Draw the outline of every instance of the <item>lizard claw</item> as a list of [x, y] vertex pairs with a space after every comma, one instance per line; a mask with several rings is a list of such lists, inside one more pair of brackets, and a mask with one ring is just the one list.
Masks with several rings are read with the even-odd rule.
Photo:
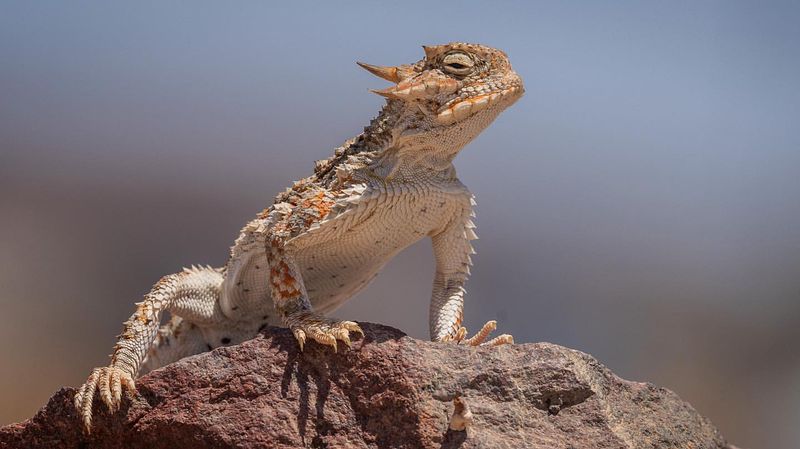
[[132, 376], [128, 373], [120, 368], [111, 366], [96, 368], [92, 371], [87, 380], [79, 389], [74, 398], [74, 405], [80, 416], [84, 429], [87, 433], [91, 433], [92, 409], [95, 393], [99, 393], [100, 399], [112, 412], [118, 410], [121, 403], [123, 386], [131, 391], [135, 391], [135, 384]]
[[497, 325], [496, 321], [490, 320], [473, 336], [469, 338], [466, 338], [467, 331], [465, 327], [460, 327], [453, 336], [446, 340], [470, 346], [497, 346], [505, 344], [514, 344], [513, 336], [507, 334], [503, 334], [488, 341], [485, 341], [489, 334], [495, 330]]
[[299, 312], [287, 316], [286, 321], [289, 327], [297, 340], [302, 352], [307, 337], [324, 345], [331, 346], [336, 353], [337, 351], [337, 341], [341, 341], [349, 348], [351, 347], [350, 332], [355, 332], [359, 334], [363, 337], [364, 333], [360, 327], [356, 322], [350, 321], [333, 320], [311, 312]]

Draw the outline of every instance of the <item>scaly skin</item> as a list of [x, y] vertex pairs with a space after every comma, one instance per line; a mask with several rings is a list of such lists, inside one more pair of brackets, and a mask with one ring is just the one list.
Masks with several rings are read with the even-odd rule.
[[[466, 329], [462, 328], [464, 285], [469, 274], [474, 234], [472, 195], [457, 178], [452, 161], [459, 151], [523, 94], [523, 85], [502, 51], [479, 45], [455, 43], [424, 48], [425, 58], [413, 64], [385, 67], [358, 63], [372, 73], [396, 84], [377, 93], [387, 98], [386, 106], [362, 133], [335, 150], [333, 157], [317, 162], [313, 176], [302, 179], [277, 197], [274, 203], [243, 228], [224, 268], [194, 267], [161, 279], [137, 306], [117, 342], [108, 367], [96, 368], [74, 398], [86, 431], [91, 431], [92, 405], [96, 393], [111, 410], [117, 410], [124, 390], [135, 391], [134, 379], [145, 372], [187, 356], [250, 339], [267, 325], [285, 325], [291, 329], [301, 349], [310, 339], [338, 350], [338, 341], [349, 347], [351, 332], [363, 333], [357, 323], [324, 317], [362, 289], [393, 256], [420, 239], [430, 236], [437, 261], [429, 317], [431, 339], [471, 345], [496, 345], [514, 342], [509, 334], [484, 342], [497, 323], [490, 321], [472, 338], [466, 339]], [[160, 326], [162, 311], [169, 310], [172, 321]]]

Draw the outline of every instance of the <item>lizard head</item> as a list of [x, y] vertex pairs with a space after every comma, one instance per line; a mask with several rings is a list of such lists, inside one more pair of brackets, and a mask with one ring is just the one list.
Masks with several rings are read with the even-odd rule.
[[387, 98], [387, 108], [400, 118], [396, 123], [395, 131], [418, 142], [434, 138], [440, 145], [446, 141], [456, 151], [483, 130], [505, 109], [521, 97], [524, 91], [522, 80], [513, 69], [505, 53], [499, 50], [482, 45], [462, 43], [450, 43], [444, 45], [424, 46], [425, 57], [416, 63], [396, 66], [376, 66], [363, 63], [358, 64], [375, 75], [394, 83], [390, 88], [372, 91]]

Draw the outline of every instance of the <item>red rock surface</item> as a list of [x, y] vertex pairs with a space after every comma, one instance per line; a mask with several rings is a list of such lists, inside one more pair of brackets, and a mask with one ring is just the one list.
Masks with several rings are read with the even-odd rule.
[[[0, 428], [0, 448], [246, 448], [558, 448], [727, 448], [726, 442], [714, 426], [671, 391], [648, 384], [622, 380], [585, 353], [546, 343], [528, 344], [479, 349], [415, 340], [392, 328], [365, 323], [366, 338], [355, 342], [352, 350], [337, 353], [310, 342], [302, 354], [287, 329], [271, 328], [253, 341], [188, 358], [137, 379], [138, 394], [128, 400], [119, 412], [112, 415], [96, 402], [94, 430], [90, 437], [82, 434], [72, 403], [74, 388], [61, 388], [31, 420]], [[465, 399], [475, 418], [470, 433], [447, 430], [456, 393]]]

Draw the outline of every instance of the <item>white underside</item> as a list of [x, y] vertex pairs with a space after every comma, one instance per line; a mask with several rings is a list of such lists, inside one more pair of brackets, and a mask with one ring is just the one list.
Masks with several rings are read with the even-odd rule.
[[[314, 310], [326, 314], [332, 312], [367, 286], [388, 261], [404, 249], [416, 242], [441, 230], [471, 198], [470, 192], [457, 179], [443, 184], [429, 184], [386, 188], [377, 185], [367, 186], [365, 191], [356, 198], [351, 198], [342, 210], [323, 221], [319, 225], [287, 243], [286, 249], [300, 269], [303, 283]], [[272, 305], [268, 290], [266, 252], [254, 250], [241, 260], [227, 275], [220, 302], [226, 314], [235, 320], [245, 321], [268, 314], [270, 323], [279, 326], [280, 320]]]

